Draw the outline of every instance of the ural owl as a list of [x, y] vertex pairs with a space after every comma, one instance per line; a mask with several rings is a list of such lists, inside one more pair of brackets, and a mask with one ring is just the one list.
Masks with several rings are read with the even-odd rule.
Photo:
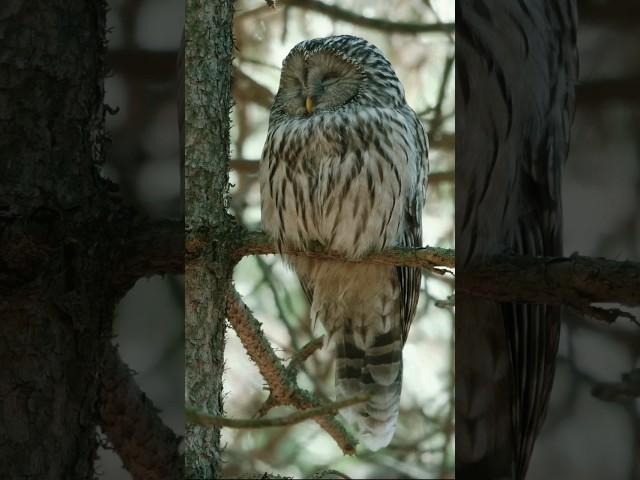
[[[515, 2], [510, 0], [461, 0], [456, 3], [456, 103], [458, 123], [456, 149], [456, 254], [457, 280], [463, 283], [469, 268], [489, 257], [507, 252], [535, 256], [557, 256], [562, 254], [562, 212], [561, 171], [568, 152], [570, 128], [574, 107], [577, 66], [576, 29], [576, 0], [531, 0]], [[553, 379], [560, 332], [560, 309], [544, 305], [499, 303], [480, 299], [460, 292], [456, 297], [456, 390], [456, 476], [460, 479], [523, 480], [547, 410]]]
[[[349, 259], [357, 259], [388, 246], [421, 246], [421, 215], [426, 187], [428, 143], [422, 124], [413, 110], [406, 104], [403, 88], [392, 67], [380, 50], [363, 39], [351, 36], [332, 36], [300, 42], [294, 47], [283, 62], [279, 88], [270, 115], [268, 133], [262, 156], [260, 176], [263, 227], [281, 252], [289, 250], [304, 251], [320, 249], [337, 253]], [[287, 257], [299, 278], [311, 306], [310, 315], [313, 322], [321, 321], [336, 346], [336, 388], [338, 399], [362, 393], [369, 394], [369, 401], [343, 412], [344, 417], [354, 426], [362, 443], [373, 451], [386, 446], [393, 436], [398, 415], [402, 376], [402, 351], [418, 300], [421, 276], [420, 269], [313, 259], [299, 255]]]

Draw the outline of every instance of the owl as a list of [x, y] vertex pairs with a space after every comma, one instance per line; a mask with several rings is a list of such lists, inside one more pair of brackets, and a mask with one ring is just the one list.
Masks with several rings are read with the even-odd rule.
[[[567, 156], [571, 121], [573, 114], [578, 63], [576, 41], [577, 21], [575, 0], [459, 0], [456, 4], [456, 112], [458, 123], [456, 149], [456, 280], [462, 282], [473, 267], [494, 255], [507, 253], [534, 256], [562, 256], [562, 168]], [[456, 476], [460, 479], [524, 479], [537, 437], [545, 417], [554, 376], [555, 361], [560, 335], [561, 309], [546, 305], [499, 303], [461, 293], [456, 296]]]
[[299, 255], [288, 256], [287, 260], [296, 272], [309, 303], [312, 323], [321, 322], [336, 348], [336, 392], [339, 399], [363, 393], [369, 396], [368, 402], [340, 412], [357, 433], [361, 443], [373, 451], [386, 446], [393, 436], [398, 415], [402, 380], [402, 351], [418, 300], [421, 277], [420, 269], [351, 262], [369, 254], [393, 246], [420, 247], [422, 234], [421, 215], [426, 189], [428, 141], [420, 120], [405, 100], [403, 87], [389, 62], [378, 48], [361, 38], [344, 35], [302, 41], [293, 48], [283, 62], [279, 87], [270, 114], [268, 131], [260, 166], [262, 225], [280, 251], [325, 251], [337, 253], [348, 261], [319, 260]]

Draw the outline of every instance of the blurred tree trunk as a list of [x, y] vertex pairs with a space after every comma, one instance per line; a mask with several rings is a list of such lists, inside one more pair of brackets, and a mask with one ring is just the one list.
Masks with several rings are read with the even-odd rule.
[[116, 298], [111, 285], [114, 258], [110, 246], [125, 235], [126, 225], [97, 175], [95, 166], [103, 161], [103, 63], [105, 35], [105, 4], [98, 2], [52, 0], [31, 2], [4, 0], [0, 17], [0, 36], [3, 48], [0, 63], [0, 293], [0, 476], [4, 478], [92, 478], [97, 445], [96, 432], [100, 369], [105, 357]]
[[[214, 416], [222, 414], [222, 384], [225, 320], [225, 297], [229, 289], [233, 267], [230, 253], [234, 250], [235, 224], [226, 211], [228, 191], [229, 112], [231, 105], [230, 88], [231, 80], [233, 0], [188, 0], [186, 9], [185, 38], [185, 203], [186, 255], [204, 246], [206, 253], [199, 262], [187, 262], [185, 285], [185, 342], [185, 391], [187, 404], [205, 409]], [[187, 425], [185, 444], [186, 477], [191, 478], [220, 478], [220, 430]]]
[[178, 450], [179, 439], [162, 423], [152, 403], [137, 386], [111, 344], [114, 306], [139, 277], [160, 273], [182, 273], [184, 266], [184, 242], [182, 222], [163, 221], [152, 222], [125, 205], [115, 194], [115, 185], [99, 176], [98, 167], [104, 162], [104, 72], [106, 3], [74, 0], [3, 1], [0, 19], [0, 38], [3, 45], [0, 68], [0, 478], [93, 479], [97, 446], [96, 425], [100, 424], [130, 471], [140, 478], [182, 478], [183, 462]]

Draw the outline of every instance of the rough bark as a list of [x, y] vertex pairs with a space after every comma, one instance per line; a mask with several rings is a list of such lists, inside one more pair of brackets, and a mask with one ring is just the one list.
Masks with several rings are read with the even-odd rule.
[[[221, 415], [223, 411], [221, 398], [225, 323], [225, 297], [229, 288], [233, 266], [230, 260], [235, 225], [227, 211], [230, 90], [231, 77], [233, 0], [188, 0], [186, 10], [185, 39], [185, 211], [186, 255], [198, 245], [204, 245], [205, 252], [199, 261], [190, 263], [186, 270], [185, 287], [185, 336], [185, 397], [188, 404], [203, 409], [214, 415]], [[186, 428], [185, 452], [186, 474], [188, 478], [216, 478], [220, 476], [220, 433], [218, 428], [206, 428], [190, 424]]]
[[0, 60], [0, 129], [2, 136], [0, 171], [0, 319], [0, 389], [0, 471], [5, 478], [92, 478], [96, 444], [95, 431], [96, 405], [99, 383], [98, 373], [105, 353], [115, 299], [109, 293], [108, 277], [103, 274], [110, 260], [109, 242], [113, 237], [109, 201], [100, 195], [101, 185], [96, 176], [94, 165], [102, 161], [103, 113], [102, 73], [105, 9], [101, 2], [40, 1], [27, 3], [14, 0], [4, 4], [0, 30], [4, 52]]
[[[154, 243], [155, 254], [145, 259], [144, 244], [153, 238], [146, 229], [150, 224], [114, 196], [113, 185], [99, 177], [96, 166], [103, 162], [104, 123], [103, 90], [106, 4], [97, 2], [51, 0], [31, 2], [5, 0], [0, 15], [0, 36], [3, 48], [0, 57], [0, 262], [0, 473], [3, 478], [94, 478], [94, 461], [97, 447], [96, 428], [101, 412], [101, 385], [110, 347], [113, 308], [123, 293], [138, 277], [154, 273], [183, 271], [183, 255], [166, 258], [168, 250], [162, 241]], [[160, 231], [166, 233], [167, 224], [159, 224]], [[156, 412], [143, 409], [151, 418]], [[146, 448], [145, 439], [141, 439], [140, 448]], [[171, 250], [176, 251], [174, 237]]]

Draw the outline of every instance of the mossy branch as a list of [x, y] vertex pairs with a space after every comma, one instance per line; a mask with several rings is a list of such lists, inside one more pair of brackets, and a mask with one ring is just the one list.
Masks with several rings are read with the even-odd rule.
[[[385, 265], [393, 265], [414, 267], [432, 270], [437, 270], [441, 272], [443, 268], [455, 268], [455, 255], [453, 250], [429, 246], [417, 248], [390, 248], [378, 253], [373, 253], [360, 259], [347, 259], [343, 256], [333, 252], [311, 251], [301, 252], [293, 250], [281, 252], [288, 255], [301, 255], [311, 258], [359, 263], [371, 263]], [[235, 253], [235, 260], [239, 261], [242, 257], [250, 255], [261, 255], [277, 253], [273, 243], [264, 232], [257, 231], [251, 232], [245, 231], [238, 239]]]
[[[236, 332], [249, 356], [257, 366], [261, 374], [269, 386], [273, 401], [278, 405], [289, 405], [301, 410], [306, 410], [323, 406], [315, 397], [305, 390], [301, 389], [295, 382], [295, 372], [284, 367], [263, 333], [260, 322], [256, 319], [235, 290], [227, 295], [227, 318]], [[323, 429], [328, 432], [347, 456], [355, 453], [356, 439], [330, 414], [319, 416], [313, 418]]]

